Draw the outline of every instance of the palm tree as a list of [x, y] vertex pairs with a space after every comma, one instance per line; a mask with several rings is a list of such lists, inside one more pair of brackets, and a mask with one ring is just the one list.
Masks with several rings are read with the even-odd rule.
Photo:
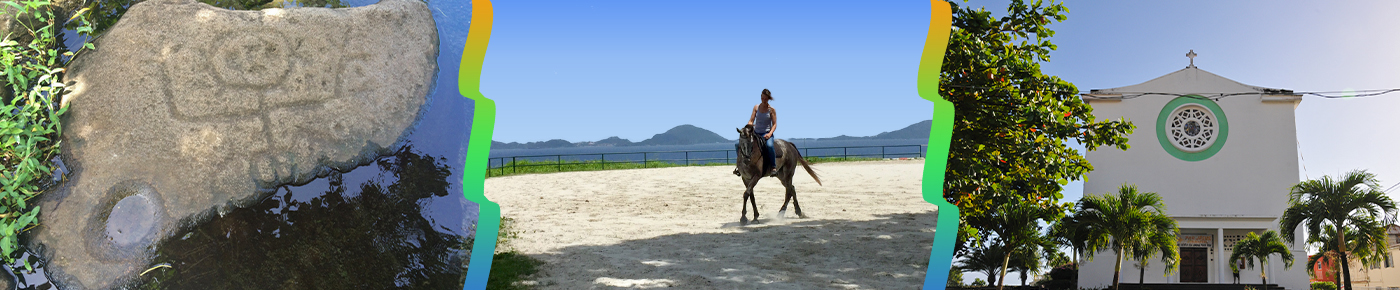
[[1056, 245], [1050, 245], [1046, 251], [1046, 266], [1051, 268], [1058, 267], [1070, 264], [1075, 263], [1075, 261], [1070, 260], [1069, 256], [1053, 247]]
[[946, 287], [963, 287], [962, 280], [963, 282], [962, 274], [963, 272], [961, 268], [953, 265], [950, 269]]
[[[1262, 235], [1258, 235], [1253, 232], [1248, 233], [1245, 238], [1235, 243], [1232, 252], [1228, 261], [1236, 261], [1244, 258], [1246, 270], [1254, 268], [1254, 262], [1256, 258], [1259, 261], [1261, 278], [1263, 282], [1261, 289], [1267, 289], [1267, 279], [1266, 272], [1262, 268], [1268, 264], [1269, 257], [1275, 254], [1280, 255], [1284, 261], [1285, 269], [1291, 268], [1294, 258], [1287, 247], [1280, 238], [1277, 232], [1269, 230]], [[1237, 270], [1238, 265], [1232, 262], [1231, 265], [1231, 270]]]
[[[1373, 174], [1360, 170], [1346, 173], [1340, 180], [1335, 180], [1330, 176], [1324, 176], [1320, 179], [1301, 182], [1291, 188], [1289, 195], [1289, 205], [1280, 220], [1279, 228], [1283, 237], [1291, 244], [1295, 241], [1295, 229], [1301, 225], [1306, 225], [1309, 233], [1316, 235], [1329, 228], [1337, 238], [1332, 239], [1340, 256], [1339, 261], [1342, 267], [1342, 278], [1345, 283], [1338, 286], [1348, 290], [1352, 290], [1349, 265], [1351, 247], [1343, 245], [1351, 240], [1345, 235], [1348, 231], [1367, 220], [1383, 219], [1386, 225], [1395, 218], [1396, 204], [1380, 188], [1379, 183]], [[1363, 245], [1358, 248], [1367, 248], [1373, 245]]]
[[[1344, 235], [1349, 240], [1345, 242], [1350, 256], [1358, 260], [1364, 266], [1368, 266], [1383, 262], [1387, 251], [1386, 234], [1386, 227], [1379, 221], [1367, 218], [1363, 218], [1355, 221], [1354, 227], [1346, 229]], [[1338, 246], [1335, 227], [1326, 224], [1323, 230], [1309, 237], [1308, 243], [1318, 245], [1321, 254], [1309, 257], [1307, 264], [1307, 269], [1314, 269], [1319, 259], [1325, 256], [1338, 265], [1337, 274], [1341, 274], [1339, 261], [1340, 255], [1336, 250]], [[1341, 275], [1335, 275], [1337, 285], [1341, 285], [1342, 280]]]
[[[1007, 271], [1017, 271], [1021, 280], [1021, 286], [1027, 286], [1029, 275], [1033, 273], [1038, 274], [1040, 271], [1041, 262], [1032, 252], [1024, 251], [1015, 255], [1009, 261], [1010, 268]], [[1003, 279], [1003, 285], [1005, 282]]]
[[1087, 246], [1086, 244], [1088, 231], [1078, 219], [1075, 214], [1070, 214], [1064, 216], [1053, 224], [1052, 224], [1047, 237], [1059, 245], [1068, 246], [1073, 254], [1073, 262], [1077, 263], [1081, 262], [1080, 258]]
[[1163, 249], [1162, 262], [1172, 266], [1167, 268], [1169, 272], [1180, 258], [1176, 248], [1178, 229], [1176, 221], [1165, 214], [1165, 207], [1160, 196], [1151, 192], [1139, 192], [1135, 186], [1125, 185], [1119, 188], [1118, 194], [1086, 195], [1078, 204], [1076, 217], [1084, 226], [1088, 238], [1085, 243], [1087, 252], [1097, 252], [1111, 249], [1116, 255], [1113, 289], [1118, 289], [1122, 264], [1124, 260], [1140, 249]]
[[983, 247], [975, 248], [962, 260], [955, 266], [959, 269], [974, 272], [986, 273], [988, 285], [996, 285], [1001, 268], [1004, 251], [1003, 247], [997, 243]]
[[1153, 232], [1141, 238], [1145, 239], [1135, 243], [1136, 245], [1130, 251], [1132, 258], [1138, 262], [1139, 274], [1140, 279], [1139, 282], [1140, 287], [1144, 284], [1145, 270], [1148, 267], [1149, 259], [1160, 255], [1166, 266], [1165, 270], [1166, 274], [1172, 273], [1177, 266], [1176, 264], [1180, 259], [1178, 249], [1176, 245], [1176, 237], [1175, 232]]
[[[1056, 221], [1051, 227], [1047, 236], [1049, 240], [1058, 245], [1069, 247], [1072, 252], [1073, 258], [1072, 262], [1075, 266], [1082, 264], [1082, 259], [1085, 255], [1086, 251], [1089, 247], [1089, 239], [1088, 235], [1091, 231], [1086, 223], [1080, 222], [1077, 211], [1066, 215]], [[1072, 279], [1072, 285], [1078, 285], [1078, 275], [1074, 275]], [[1056, 263], [1055, 266], [1061, 266], [1068, 263]]]
[[999, 280], [998, 289], [1003, 289], [1005, 282], [1005, 277], [1012, 265], [1013, 256], [1030, 256], [1031, 263], [1023, 259], [1016, 264], [1016, 269], [1021, 270], [1024, 283], [1024, 275], [1033, 267], [1038, 269], [1038, 259], [1033, 254], [1045, 238], [1041, 235], [1039, 222], [1047, 216], [1058, 214], [1053, 209], [1043, 208], [1035, 204], [1024, 202], [1007, 204], [997, 207], [990, 218], [992, 227], [991, 231], [995, 233], [1005, 249]]

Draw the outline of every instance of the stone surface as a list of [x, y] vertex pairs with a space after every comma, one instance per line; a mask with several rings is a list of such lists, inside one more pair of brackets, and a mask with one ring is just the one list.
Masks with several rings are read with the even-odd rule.
[[74, 81], [64, 128], [64, 157], [73, 172], [68, 183], [42, 196], [40, 223], [30, 243], [48, 262], [49, 275], [64, 289], [104, 289], [121, 287], [155, 263], [149, 259], [152, 249], [176, 229], [257, 200], [277, 185], [305, 183], [333, 169], [349, 169], [389, 150], [411, 127], [422, 109], [436, 73], [437, 33], [428, 7], [418, 0], [386, 0], [370, 6], [338, 9], [304, 8], [231, 11], [191, 1], [159, 0], [135, 4], [111, 30], [96, 42], [97, 50], [83, 55], [70, 68], [67, 81]]

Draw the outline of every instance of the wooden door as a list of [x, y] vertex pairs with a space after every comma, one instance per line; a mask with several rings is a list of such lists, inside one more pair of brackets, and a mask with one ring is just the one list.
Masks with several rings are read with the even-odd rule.
[[1180, 282], [1208, 282], [1208, 257], [1206, 248], [1181, 248]]

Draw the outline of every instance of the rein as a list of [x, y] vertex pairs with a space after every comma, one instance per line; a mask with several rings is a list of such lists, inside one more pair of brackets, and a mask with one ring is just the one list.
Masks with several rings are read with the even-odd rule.
[[747, 150], [740, 150], [748, 152], [737, 152], [742, 155], [750, 167], [755, 167], [754, 163], [758, 163], [756, 167], [762, 168], [761, 159], [753, 157], [762, 155], [759, 147], [763, 145], [758, 144], [757, 138], [755, 138], [756, 134], [750, 129], [746, 128], [748, 137], [742, 142], [746, 142], [748, 146]]

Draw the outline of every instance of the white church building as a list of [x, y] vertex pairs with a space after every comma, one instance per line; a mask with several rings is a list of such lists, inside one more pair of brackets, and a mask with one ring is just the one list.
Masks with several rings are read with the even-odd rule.
[[[1094, 90], [1082, 96], [1099, 120], [1124, 118], [1137, 126], [1129, 138], [1130, 150], [1104, 149], [1087, 152], [1086, 157], [1096, 168], [1085, 178], [1084, 195], [1116, 193], [1123, 184], [1135, 184], [1141, 192], [1156, 192], [1164, 199], [1166, 213], [1177, 221], [1181, 235], [1178, 243], [1181, 260], [1176, 272], [1164, 276], [1164, 264], [1158, 259], [1149, 260], [1143, 279], [1147, 283], [1235, 283], [1227, 260], [1234, 244], [1249, 232], [1278, 231], [1278, 220], [1286, 207], [1289, 189], [1300, 181], [1294, 111], [1302, 98], [1291, 91], [1246, 85], [1197, 68], [1193, 63], [1188, 67], [1140, 84], [1116, 88]], [[1303, 235], [1291, 246], [1294, 257], [1294, 265], [1286, 270], [1277, 256], [1261, 269], [1267, 272], [1268, 282], [1292, 290], [1309, 290]], [[1096, 288], [1111, 285], [1114, 272], [1114, 255], [1111, 250], [1094, 254], [1092, 262], [1085, 262], [1079, 268], [1079, 288]], [[1140, 273], [1134, 261], [1123, 261], [1120, 284], [1138, 283]], [[1260, 266], [1239, 272], [1240, 284], [1260, 284]]]

